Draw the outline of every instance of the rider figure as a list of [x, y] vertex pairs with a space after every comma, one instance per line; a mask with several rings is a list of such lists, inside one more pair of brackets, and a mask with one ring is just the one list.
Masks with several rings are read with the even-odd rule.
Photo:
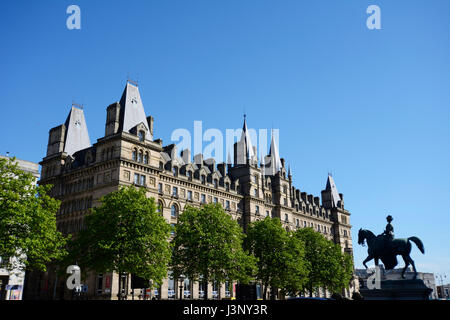
[[394, 239], [394, 229], [391, 223], [391, 222], [393, 219], [391, 215], [388, 215], [386, 219], [387, 219], [388, 223], [386, 226], [385, 231], [381, 234], [383, 237], [384, 241], [384, 245], [388, 251], [392, 251], [394, 249], [392, 245], [393, 244], [392, 242]]
[[385, 230], [382, 234], [386, 236], [386, 239], [392, 241], [394, 238], [394, 229], [391, 223], [391, 222], [393, 219], [391, 215], [388, 215], [386, 219], [387, 219], [388, 223], [386, 226]]

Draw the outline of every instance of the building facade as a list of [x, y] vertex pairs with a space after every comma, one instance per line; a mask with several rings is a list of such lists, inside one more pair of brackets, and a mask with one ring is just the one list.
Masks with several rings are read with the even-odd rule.
[[[14, 261], [13, 265], [18, 267], [11, 270], [7, 270], [6, 268], [2, 268], [2, 259], [0, 256], [0, 300], [22, 300], [23, 290], [25, 278], [25, 270], [23, 270], [23, 266], [17, 265], [19, 261], [15, 258], [10, 258]], [[30, 173], [35, 177], [35, 185], [39, 177], [39, 164], [25, 160], [15, 159], [19, 169], [25, 172]], [[1, 159], [9, 159], [9, 156], [0, 156]]]
[[[83, 110], [73, 105], [65, 123], [50, 130], [46, 157], [41, 161], [42, 169], [41, 184], [54, 184], [52, 196], [62, 201], [57, 217], [58, 229], [64, 233], [76, 233], [84, 227], [84, 217], [92, 207], [97, 206], [101, 197], [126, 185], [134, 185], [146, 188], [148, 197], [154, 197], [167, 221], [174, 225], [186, 205], [199, 206], [205, 203], [219, 203], [242, 226], [244, 233], [250, 222], [270, 216], [280, 218], [287, 230], [299, 228], [310, 227], [341, 246], [347, 253], [352, 253], [350, 214], [344, 207], [343, 195], [338, 193], [332, 177], [328, 176], [325, 189], [321, 193], [323, 199], [301, 191], [293, 185], [291, 172], [286, 167], [284, 159], [280, 158], [273, 136], [269, 154], [258, 162], [256, 147], [252, 145], [245, 118], [241, 138], [234, 145], [234, 160], [216, 164], [214, 159], [204, 159], [202, 154], [191, 155], [190, 150], [178, 150], [174, 144], [164, 146], [162, 140], [153, 138], [154, 118], [146, 115], [137, 85], [128, 81], [119, 102], [113, 103], [106, 108], [105, 135], [91, 145]], [[117, 274], [96, 274], [87, 280], [86, 295], [94, 298], [115, 299], [117, 295]], [[168, 278], [151, 293], [163, 299], [179, 297], [179, 281]], [[50, 274], [44, 278], [48, 282], [39, 286], [47, 289], [46, 296], [59, 298], [64, 297], [62, 281], [56, 285]], [[219, 286], [209, 285], [209, 296], [220, 298], [233, 296], [232, 284]], [[199, 298], [202, 294], [198, 284], [185, 279], [183, 297], [188, 298]], [[124, 277], [123, 282], [130, 294], [130, 277]]]

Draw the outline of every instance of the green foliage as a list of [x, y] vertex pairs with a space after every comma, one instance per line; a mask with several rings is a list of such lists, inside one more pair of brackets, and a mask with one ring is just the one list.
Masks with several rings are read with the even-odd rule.
[[303, 242], [297, 238], [290, 235], [283, 227], [280, 220], [276, 218], [267, 217], [263, 220], [254, 222], [249, 226], [245, 246], [257, 259], [257, 279], [263, 283], [264, 287], [264, 300], [266, 297], [267, 287], [280, 288], [285, 292], [293, 294], [301, 290], [307, 278], [307, 269], [305, 268], [304, 257], [305, 248]]
[[205, 283], [212, 280], [222, 283], [228, 280], [236, 280], [242, 283], [247, 283], [252, 279], [252, 275], [255, 271], [255, 259], [245, 253], [242, 246], [244, 236], [241, 227], [223, 209], [219, 204], [208, 204], [198, 208], [187, 206], [184, 211], [179, 217], [175, 230], [176, 234], [173, 240], [174, 252], [173, 250], [172, 267], [173, 275], [176, 279], [182, 274], [193, 280], [203, 277]]
[[67, 253], [64, 248], [67, 240], [56, 228], [56, 214], [61, 202], [47, 195], [52, 187], [51, 185], [35, 186], [35, 179], [32, 174], [20, 170], [14, 157], [9, 159], [0, 159], [0, 255], [7, 269], [24, 268], [46, 271], [48, 263], [60, 259]]
[[315, 231], [311, 228], [305, 228], [295, 231], [294, 236], [300, 239], [304, 242], [306, 251], [306, 266], [309, 274], [307, 287], [310, 293], [317, 287], [323, 287], [332, 292], [339, 292], [344, 288], [348, 286], [353, 272], [352, 260], [351, 256], [342, 252], [340, 246], [328, 240], [321, 234]]
[[99, 272], [133, 273], [143, 278], [151, 280], [155, 283], [161, 283], [167, 272], [167, 268], [171, 255], [171, 247], [168, 240], [170, 235], [170, 227], [161, 214], [157, 212], [154, 198], [147, 198], [144, 189], [140, 189], [130, 186], [108, 194], [101, 198], [101, 206], [93, 208], [91, 213], [86, 216], [86, 228], [80, 232], [76, 240], [72, 243], [71, 250], [72, 263], [77, 262], [83, 268]]

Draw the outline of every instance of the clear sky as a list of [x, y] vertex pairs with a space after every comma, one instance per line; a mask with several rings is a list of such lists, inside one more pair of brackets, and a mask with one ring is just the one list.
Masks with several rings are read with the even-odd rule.
[[[203, 120], [203, 128], [241, 128], [244, 109], [251, 128], [278, 128], [280, 132], [280, 154], [291, 165], [295, 187], [318, 196], [325, 186], [327, 173], [332, 172], [339, 192], [345, 193], [345, 207], [351, 211], [356, 266], [360, 267], [367, 250], [356, 243], [358, 228], [369, 229], [378, 234], [384, 230], [386, 214], [392, 214], [396, 237], [418, 236], [424, 243], [426, 251], [424, 256], [414, 247], [412, 257], [421, 271], [450, 274], [450, 41], [450, 1], [383, 1], [379, 0], [313, 1], [218, 0], [168, 1], [76, 1], [0, 1], [0, 109], [0, 155], [9, 152], [19, 158], [39, 162], [45, 155], [49, 129], [64, 122], [72, 101], [83, 104], [92, 143], [104, 134], [105, 108], [111, 103], [119, 100], [127, 78], [137, 79], [146, 113], [155, 116], [155, 137], [169, 145], [172, 131], [177, 128], [193, 130], [193, 120]], [[381, 30], [370, 30], [366, 27], [367, 7], [376, 3], [381, 9]], [[71, 3], [81, 7], [81, 30], [68, 30], [66, 9]]]

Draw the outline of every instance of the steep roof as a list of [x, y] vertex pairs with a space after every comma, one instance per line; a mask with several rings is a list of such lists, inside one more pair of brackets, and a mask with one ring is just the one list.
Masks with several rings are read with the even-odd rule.
[[87, 127], [85, 119], [83, 109], [72, 106], [68, 116], [65, 123], [66, 129], [64, 148], [64, 152], [69, 153], [67, 154], [72, 155], [76, 152], [90, 147], [91, 145]]
[[152, 140], [151, 134], [149, 129], [147, 120], [142, 101], [140, 95], [138, 87], [127, 81], [126, 86], [121, 97], [120, 101], [121, 109], [120, 107], [119, 127], [119, 131], [130, 132], [130, 128], [131, 129], [142, 122], [146, 129], [146, 135], [145, 133], [146, 140]]
[[253, 159], [254, 155], [254, 151], [251, 140], [250, 135], [248, 131], [246, 120], [246, 118], [244, 115], [244, 122], [241, 137], [240, 142], [244, 144], [245, 148], [246, 155], [246, 159]]
[[331, 195], [334, 208], [335, 207], [336, 207], [339, 201], [341, 201], [338, 191], [333, 178], [332, 178], [331, 174], [329, 174], [327, 179], [326, 190], [330, 191], [331, 189]]
[[275, 141], [273, 133], [272, 133], [270, 149], [269, 154], [266, 158], [266, 174], [270, 174], [273, 175], [277, 173], [281, 168], [281, 161], [279, 155], [277, 144], [276, 145]]

